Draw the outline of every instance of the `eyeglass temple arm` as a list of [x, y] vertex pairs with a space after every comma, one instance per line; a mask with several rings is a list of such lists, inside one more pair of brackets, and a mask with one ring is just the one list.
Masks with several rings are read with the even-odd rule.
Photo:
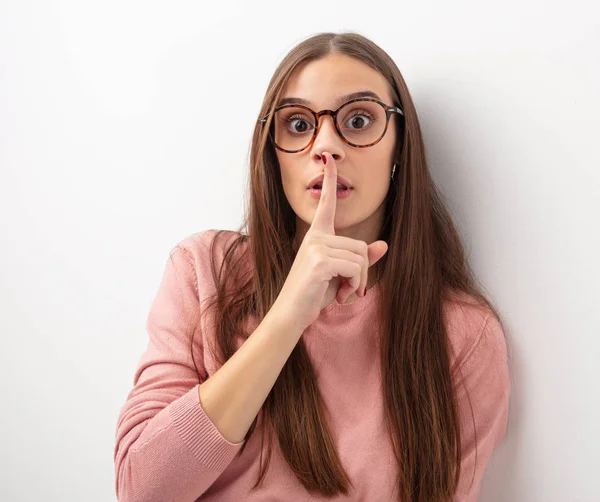
[[404, 114], [401, 108], [395, 106], [393, 107], [389, 107], [388, 110], [392, 110], [395, 111], [404, 116]]

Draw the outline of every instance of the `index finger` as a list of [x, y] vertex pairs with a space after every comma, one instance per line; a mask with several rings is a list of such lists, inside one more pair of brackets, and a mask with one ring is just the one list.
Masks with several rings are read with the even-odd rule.
[[336, 209], [337, 195], [337, 167], [333, 158], [327, 152], [323, 152], [322, 156], [325, 164], [324, 169], [324, 176], [321, 193], [316, 211], [310, 228], [314, 228], [322, 232], [335, 235], [334, 228], [334, 222]]

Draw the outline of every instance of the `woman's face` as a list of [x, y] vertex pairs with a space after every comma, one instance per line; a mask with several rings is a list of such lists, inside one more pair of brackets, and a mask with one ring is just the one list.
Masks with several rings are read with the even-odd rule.
[[[285, 195], [296, 215], [296, 237], [302, 239], [313, 219], [319, 200], [311, 196], [307, 187], [311, 179], [325, 171], [321, 153], [328, 152], [334, 158], [339, 176], [344, 177], [353, 187], [348, 198], [336, 199], [335, 234], [362, 240], [368, 244], [376, 240], [383, 221], [384, 201], [389, 188], [396, 143], [396, 132], [395, 115], [391, 116], [385, 137], [375, 145], [367, 148], [356, 148], [345, 143], [337, 133], [331, 116], [320, 116], [320, 129], [312, 145], [300, 153], [287, 153], [276, 149]], [[385, 103], [390, 106], [394, 105], [388, 83], [384, 77], [366, 64], [348, 56], [336, 54], [306, 64], [295, 71], [283, 89], [282, 98], [297, 97], [310, 101], [309, 107], [316, 112], [325, 109], [337, 110], [336, 99], [341, 96], [360, 91], [372, 91]]]

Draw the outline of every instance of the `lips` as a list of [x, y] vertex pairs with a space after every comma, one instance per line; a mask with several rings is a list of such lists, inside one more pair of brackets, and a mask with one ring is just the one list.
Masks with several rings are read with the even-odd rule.
[[[308, 189], [312, 189], [313, 188], [317, 189], [321, 189], [322, 187], [324, 176], [324, 172], [318, 176], [314, 178], [309, 182]], [[351, 183], [341, 176], [337, 175], [337, 189], [351, 189], [352, 187]]]
[[[337, 183], [337, 190], [347, 190], [348, 188], [348, 187], [340, 183]], [[322, 183], [318, 183], [311, 187], [311, 188], [319, 190], [323, 189], [322, 188]]]

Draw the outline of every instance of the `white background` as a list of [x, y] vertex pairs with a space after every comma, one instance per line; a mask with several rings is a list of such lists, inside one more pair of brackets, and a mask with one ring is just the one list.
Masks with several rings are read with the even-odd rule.
[[242, 217], [251, 133], [269, 80], [279, 61], [296, 43], [316, 32], [354, 30], [372, 39], [392, 56], [403, 73], [418, 109], [432, 170], [462, 233], [477, 275], [502, 311], [510, 349], [513, 387], [509, 432], [488, 467], [481, 499], [485, 502], [594, 502], [600, 500], [599, 449], [600, 272], [599, 23], [591, 1], [415, 2], [255, 2], [57, 1], [2, 1], [0, 8], [0, 325], [1, 329], [0, 500], [5, 501], [115, 501], [113, 455], [116, 420], [147, 342], [146, 317], [171, 247], [189, 234], [209, 228], [235, 229]]

